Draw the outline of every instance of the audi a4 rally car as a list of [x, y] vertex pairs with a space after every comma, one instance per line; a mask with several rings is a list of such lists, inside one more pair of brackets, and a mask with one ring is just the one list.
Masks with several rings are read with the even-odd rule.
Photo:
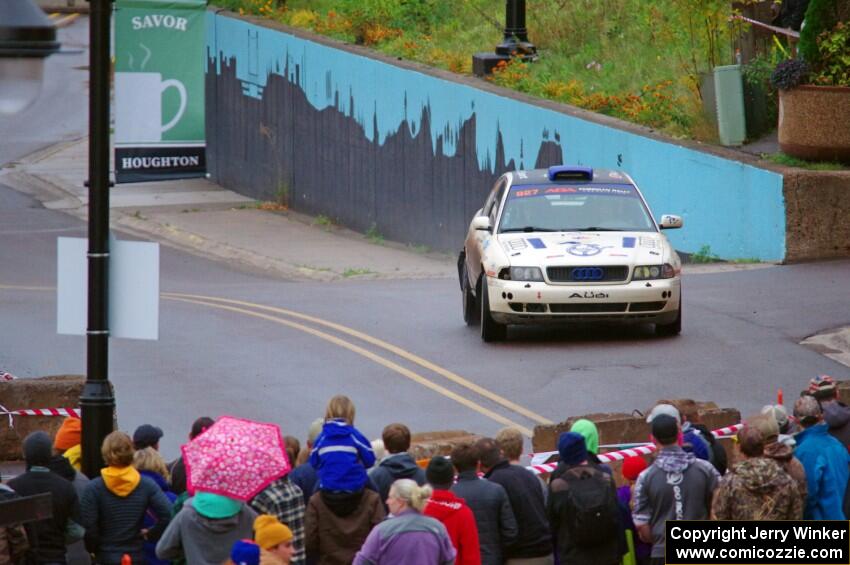
[[505, 339], [507, 325], [610, 320], [634, 323], [653, 323], [658, 335], [674, 335], [681, 332], [681, 260], [661, 230], [683, 227], [680, 216], [664, 215], [657, 224], [635, 182], [625, 172], [556, 165], [548, 169], [509, 172], [499, 178], [482, 207], [473, 217], [458, 262], [464, 319], [469, 326], [480, 322], [481, 338], [487, 342]]

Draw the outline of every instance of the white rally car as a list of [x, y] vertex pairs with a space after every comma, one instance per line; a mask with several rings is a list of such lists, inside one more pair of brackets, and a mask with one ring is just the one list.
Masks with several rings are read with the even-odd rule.
[[657, 224], [635, 182], [624, 172], [557, 165], [548, 169], [509, 172], [499, 178], [484, 204], [472, 220], [458, 264], [465, 322], [470, 325], [480, 322], [482, 339], [487, 342], [505, 339], [507, 324], [616, 320], [626, 322], [653, 323], [658, 335], [675, 335], [681, 332], [681, 260], [661, 230], [679, 228], [684, 224], [679, 216], [664, 215]]

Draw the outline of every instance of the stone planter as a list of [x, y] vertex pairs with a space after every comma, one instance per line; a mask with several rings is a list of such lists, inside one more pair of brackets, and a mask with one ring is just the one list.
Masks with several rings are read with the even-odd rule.
[[778, 136], [780, 148], [784, 153], [801, 159], [819, 161], [839, 161], [850, 164], [850, 87], [840, 87], [806, 85], [787, 90], [780, 90], [779, 106]]

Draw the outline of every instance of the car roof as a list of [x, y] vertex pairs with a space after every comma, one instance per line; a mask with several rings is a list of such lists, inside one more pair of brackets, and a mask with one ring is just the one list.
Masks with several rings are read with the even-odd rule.
[[[533, 184], [537, 185], [569, 183], [584, 183], [588, 182], [601, 183], [634, 184], [629, 175], [624, 172], [607, 169], [591, 168], [576, 166], [575, 169], [586, 171], [592, 171], [592, 179], [578, 179], [560, 180], [552, 181], [549, 177], [550, 168], [540, 169], [524, 170], [512, 171], [506, 174], [510, 177], [512, 185], [522, 185]], [[569, 167], [563, 166], [557, 166], [558, 169], [564, 169]]]

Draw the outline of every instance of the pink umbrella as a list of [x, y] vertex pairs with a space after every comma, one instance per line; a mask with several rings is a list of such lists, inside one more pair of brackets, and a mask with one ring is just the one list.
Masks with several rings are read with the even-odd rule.
[[222, 416], [208, 429], [181, 448], [187, 472], [187, 486], [189, 491], [201, 490], [240, 500], [250, 500], [272, 482], [292, 470], [285, 451], [283, 439], [278, 426], [229, 416]]

